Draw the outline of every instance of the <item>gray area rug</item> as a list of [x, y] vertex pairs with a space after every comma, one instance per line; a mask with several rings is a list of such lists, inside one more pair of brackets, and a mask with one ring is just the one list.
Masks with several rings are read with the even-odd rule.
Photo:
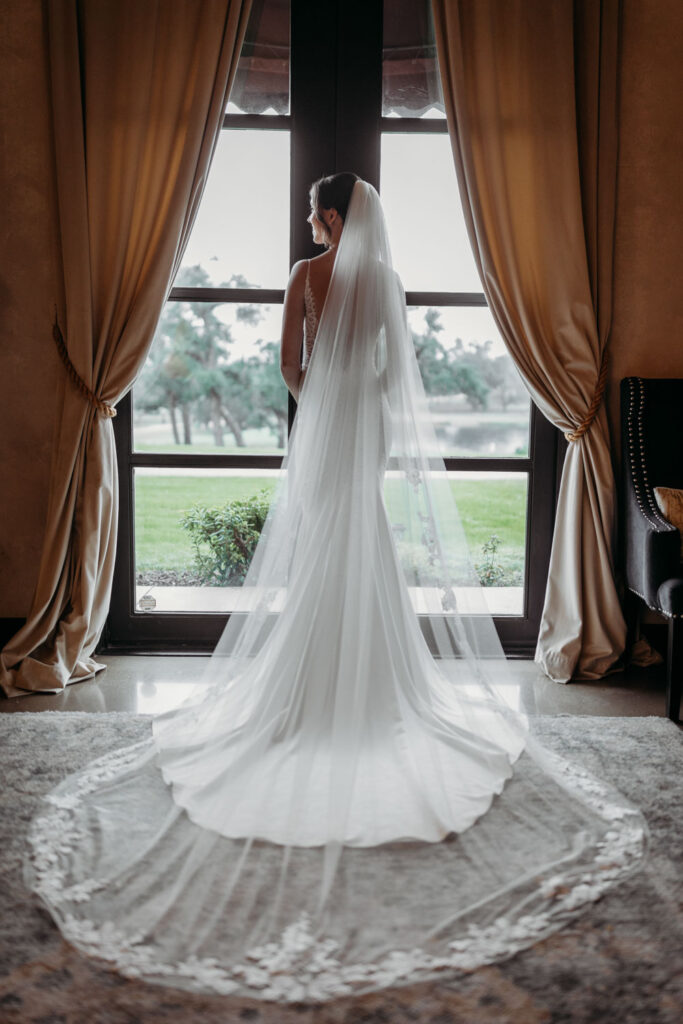
[[190, 994], [124, 979], [82, 956], [64, 942], [51, 919], [23, 885], [21, 869], [26, 831], [40, 796], [71, 771], [115, 747], [132, 743], [149, 733], [151, 719], [126, 713], [1, 713], [0, 717], [2, 880], [0, 884], [0, 1020], [5, 1024], [225, 1024], [247, 1021], [256, 1024], [548, 1024], [675, 1024], [683, 1018], [683, 810], [680, 799], [683, 770], [682, 732], [667, 719], [554, 716], [535, 719], [538, 733], [554, 748], [615, 785], [644, 811], [651, 831], [651, 850], [645, 869], [596, 904], [564, 930], [502, 964], [482, 968], [454, 982], [432, 982], [314, 1006], [302, 1004], [288, 1006]]

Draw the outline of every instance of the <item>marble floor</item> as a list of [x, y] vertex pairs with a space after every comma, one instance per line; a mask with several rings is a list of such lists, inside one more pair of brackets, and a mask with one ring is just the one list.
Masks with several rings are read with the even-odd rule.
[[[43, 711], [91, 712], [125, 711], [141, 714], [155, 714], [176, 707], [188, 696], [191, 686], [200, 680], [208, 657], [180, 655], [127, 655], [105, 654], [96, 657], [108, 667], [94, 678], [70, 686], [58, 695], [39, 694], [0, 701], [0, 713]], [[600, 681], [561, 685], [547, 678], [533, 661], [510, 660], [496, 672], [496, 681], [508, 702], [528, 714], [554, 715], [559, 714], [600, 716], [665, 716], [663, 666], [612, 675]]]

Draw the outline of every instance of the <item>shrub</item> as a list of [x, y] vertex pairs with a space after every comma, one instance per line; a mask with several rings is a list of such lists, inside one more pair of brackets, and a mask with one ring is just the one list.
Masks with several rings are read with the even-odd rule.
[[481, 585], [486, 587], [503, 585], [505, 574], [504, 570], [497, 560], [497, 552], [501, 542], [499, 537], [495, 534], [491, 534], [488, 540], [482, 546], [482, 552], [485, 558], [484, 562], [478, 563], [475, 567], [480, 579]]
[[264, 490], [249, 498], [231, 501], [218, 508], [194, 506], [180, 519], [181, 526], [190, 533], [194, 549], [195, 569], [202, 582], [216, 587], [242, 583], [246, 575], [268, 513], [270, 501], [270, 491]]
[[[264, 490], [249, 498], [231, 501], [218, 508], [195, 506], [181, 517], [181, 526], [190, 533], [194, 549], [194, 567], [198, 580], [205, 585], [221, 586], [238, 585], [244, 580], [268, 514], [271, 492]], [[501, 564], [498, 557], [500, 538], [493, 533], [481, 549], [485, 560], [474, 567], [482, 586], [521, 586], [523, 581], [522, 567], [518, 558], [506, 559], [507, 565]], [[422, 545], [409, 544], [401, 540], [400, 531], [395, 527], [397, 545], [401, 564], [413, 585], [420, 579], [423, 585], [438, 585], [438, 572], [429, 565], [428, 553]], [[452, 578], [458, 585], [468, 585], [470, 576], [464, 566], [449, 565], [448, 570]]]

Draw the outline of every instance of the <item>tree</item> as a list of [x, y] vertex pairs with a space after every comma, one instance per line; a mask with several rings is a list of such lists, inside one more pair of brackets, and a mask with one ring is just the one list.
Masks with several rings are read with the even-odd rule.
[[464, 394], [468, 403], [473, 409], [487, 409], [489, 389], [482, 378], [476, 366], [472, 365], [465, 360], [454, 366], [454, 378], [456, 385], [456, 392]]
[[498, 382], [496, 388], [499, 400], [503, 410], [507, 410], [508, 406], [514, 402], [520, 402], [528, 399], [528, 393], [523, 381], [512, 360], [508, 355], [500, 355], [493, 360]]
[[457, 382], [457, 392], [464, 394], [471, 408], [483, 410], [488, 407], [488, 396], [491, 389], [490, 374], [490, 359], [489, 352], [492, 342], [486, 342], [482, 344], [475, 342], [466, 347], [461, 338], [456, 338], [450, 353]]
[[523, 400], [526, 396], [526, 390], [510, 357], [506, 354], [492, 356], [493, 341], [489, 340], [482, 342], [472, 342], [466, 349], [459, 339], [455, 346], [458, 350], [458, 360], [461, 365], [468, 367], [478, 376], [479, 380], [487, 390], [486, 406], [489, 392], [495, 393], [504, 411], [514, 401]]
[[[225, 425], [230, 430], [238, 447], [244, 447], [241, 423], [223, 401], [223, 389], [225, 369], [229, 361], [229, 347], [233, 340], [230, 328], [217, 317], [216, 310], [222, 303], [216, 302], [190, 302], [183, 305], [177, 314], [190, 323], [191, 329], [187, 353], [192, 363], [191, 374], [204, 408], [208, 413], [208, 424], [213, 434], [214, 444], [223, 447]], [[191, 287], [208, 287], [211, 282], [207, 273], [200, 265], [182, 269], [182, 279], [177, 283]], [[220, 287], [230, 287], [235, 281], [231, 280]]]
[[261, 342], [259, 350], [263, 358], [253, 360], [251, 378], [254, 390], [256, 407], [271, 430], [276, 435], [277, 448], [284, 449], [288, 422], [288, 405], [280, 370], [280, 348], [277, 342]]
[[455, 388], [455, 380], [449, 358], [449, 354], [440, 341], [438, 336], [443, 329], [438, 311], [430, 308], [425, 315], [425, 330], [422, 334], [412, 331], [412, 338], [419, 368], [427, 395], [431, 396], [452, 394]]
[[197, 390], [192, 375], [192, 362], [189, 356], [190, 332], [186, 321], [173, 307], [177, 304], [167, 304], [157, 330], [154, 343], [136, 384], [135, 393], [136, 405], [144, 411], [155, 411], [161, 408], [168, 408], [175, 443], [180, 445], [181, 441], [176, 412], [180, 411], [183, 430], [183, 443], [191, 445], [190, 403], [197, 397]]
[[[245, 447], [244, 429], [267, 427], [273, 434], [280, 449], [285, 447], [288, 418], [286, 395], [280, 372], [278, 343], [259, 339], [257, 355], [231, 359], [235, 339], [230, 328], [216, 314], [221, 302], [169, 302], [164, 309], [150, 354], [136, 386], [136, 401], [145, 411], [168, 408], [175, 442], [185, 444], [192, 443], [190, 418], [210, 431], [215, 444], [223, 447], [226, 429], [238, 447]], [[175, 283], [180, 286], [205, 287], [210, 284], [209, 276], [201, 266], [183, 267]], [[259, 304], [244, 304], [235, 306], [237, 323], [257, 327], [264, 315]], [[249, 287], [249, 282], [240, 275], [234, 275], [223, 287]]]
[[[147, 411], [166, 406], [169, 410], [175, 443], [181, 443], [175, 411], [181, 409], [184, 443], [191, 444], [190, 404], [199, 422], [205, 423], [211, 431], [216, 445], [223, 446], [225, 428], [231, 432], [238, 447], [245, 446], [243, 430], [249, 404], [242, 395], [241, 408], [237, 398], [236, 373], [230, 362], [230, 349], [233, 339], [230, 328], [217, 317], [216, 310], [222, 303], [216, 302], [171, 302], [166, 304], [158, 326], [154, 344], [136, 389], [136, 398]], [[211, 283], [208, 274], [201, 266], [182, 267], [176, 281], [177, 286], [206, 287]], [[253, 307], [246, 306], [238, 308], [238, 319], [252, 323], [259, 312]], [[220, 287], [248, 286], [244, 278], [236, 275]], [[243, 388], [245, 381], [239, 380], [239, 386]]]
[[481, 371], [477, 357], [472, 358], [460, 338], [456, 340], [454, 346], [448, 349], [440, 342], [439, 335], [443, 330], [438, 310], [431, 308], [425, 313], [425, 330], [422, 334], [412, 331], [416, 355], [427, 395], [431, 396], [464, 394], [469, 404], [475, 408], [486, 408], [489, 389]]

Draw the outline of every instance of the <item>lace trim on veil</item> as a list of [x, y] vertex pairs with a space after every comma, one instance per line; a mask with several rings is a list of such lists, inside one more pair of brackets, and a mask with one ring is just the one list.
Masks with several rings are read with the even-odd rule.
[[84, 798], [131, 765], [149, 742], [145, 740], [133, 746], [104, 756], [67, 781], [73, 784], [69, 792], [54, 792], [45, 798], [49, 809], [33, 821], [29, 838], [33, 890], [59, 915], [61, 931], [81, 952], [110, 961], [122, 975], [130, 978], [183, 979], [191, 988], [223, 995], [254, 990], [259, 998], [281, 1002], [314, 1001], [396, 985], [428, 980], [444, 971], [465, 971], [506, 958], [537, 942], [641, 866], [647, 834], [642, 821], [633, 811], [616, 802], [608, 789], [583, 769], [546, 750], [543, 754], [568, 790], [578, 793], [590, 808], [613, 824], [599, 841], [590, 867], [569, 880], [560, 867], [538, 879], [537, 896], [545, 907], [509, 921], [504, 914], [486, 926], [468, 925], [462, 937], [448, 943], [448, 955], [435, 956], [420, 948], [392, 950], [376, 962], [344, 964], [334, 955], [339, 952], [337, 941], [312, 934], [310, 915], [304, 913], [282, 931], [279, 940], [250, 948], [243, 957], [244, 962], [226, 968], [217, 958], [193, 956], [165, 963], [162, 952], [141, 933], [128, 933], [108, 922], [101, 925], [85, 916], [61, 911], [66, 903], [86, 903], [107, 882], [86, 880], [69, 887], [54, 850], [70, 855], [89, 835], [76, 816]]

